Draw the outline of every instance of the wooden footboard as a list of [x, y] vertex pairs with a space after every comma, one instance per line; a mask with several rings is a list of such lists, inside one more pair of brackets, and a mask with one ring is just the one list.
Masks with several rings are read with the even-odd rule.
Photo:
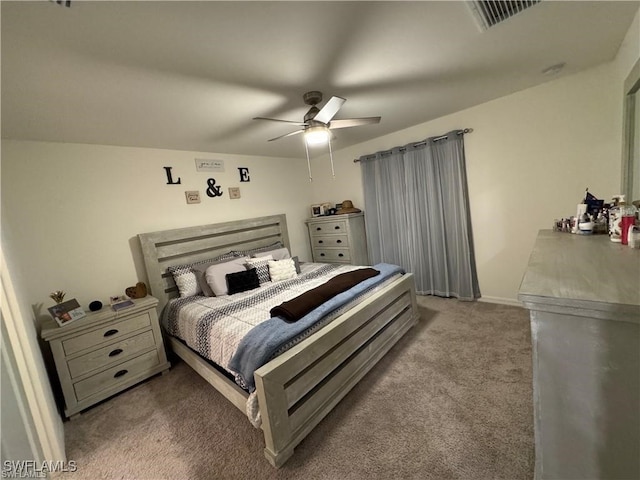
[[413, 278], [412, 274], [406, 274], [379, 293], [374, 295], [336, 319], [318, 332], [257, 370], [254, 375], [262, 419], [262, 427], [265, 438], [265, 456], [274, 466], [279, 467], [293, 454], [294, 447], [302, 440], [417, 321], [418, 315]]

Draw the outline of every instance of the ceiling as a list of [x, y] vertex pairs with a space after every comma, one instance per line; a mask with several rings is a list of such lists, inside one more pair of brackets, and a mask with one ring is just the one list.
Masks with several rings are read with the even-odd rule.
[[70, 9], [49, 1], [1, 2], [2, 138], [130, 146], [282, 157], [304, 157], [304, 149], [300, 135], [270, 142], [266, 140], [297, 129], [288, 124], [251, 120], [256, 116], [301, 121], [308, 107], [302, 101], [303, 92], [321, 89], [327, 101], [332, 94], [348, 99], [335, 118], [383, 116], [380, 124], [337, 130], [332, 145], [335, 150], [387, 134], [557, 78], [541, 73], [547, 67], [565, 61], [564, 76], [613, 59], [640, 3], [611, 1], [545, 1], [482, 33], [465, 2], [366, 2], [279, 2], [157, 1], [72, 2]]

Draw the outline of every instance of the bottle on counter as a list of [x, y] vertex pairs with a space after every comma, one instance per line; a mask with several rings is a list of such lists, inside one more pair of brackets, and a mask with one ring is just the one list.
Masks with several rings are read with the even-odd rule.
[[635, 225], [636, 215], [636, 207], [631, 204], [627, 204], [622, 200], [619, 205], [620, 209], [620, 213], [621, 219], [620, 224], [621, 238], [621, 242], [624, 246], [628, 244], [629, 234], [629, 230]]
[[621, 218], [620, 204], [624, 202], [624, 195], [617, 195], [612, 198], [613, 203], [609, 209], [608, 213], [609, 217], [608, 223], [609, 227], [609, 234], [611, 242], [621, 243], [622, 239], [621, 234]]

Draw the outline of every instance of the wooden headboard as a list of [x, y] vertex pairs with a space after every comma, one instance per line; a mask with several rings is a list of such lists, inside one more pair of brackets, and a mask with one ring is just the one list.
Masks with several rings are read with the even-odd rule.
[[178, 291], [172, 276], [166, 269], [171, 266], [187, 264], [209, 259], [233, 250], [247, 250], [267, 246], [280, 240], [290, 251], [290, 246], [285, 214], [269, 216], [228, 222], [139, 234], [139, 238], [145, 263], [151, 294], [159, 299], [160, 312], [169, 299], [178, 296]]

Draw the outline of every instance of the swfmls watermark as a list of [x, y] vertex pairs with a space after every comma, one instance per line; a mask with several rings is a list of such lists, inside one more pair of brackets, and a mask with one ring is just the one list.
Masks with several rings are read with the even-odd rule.
[[2, 466], [2, 478], [46, 478], [48, 473], [61, 472], [73, 472], [77, 471], [77, 464], [75, 460], [65, 461], [44, 461], [40, 462], [33, 460], [4, 460]]

